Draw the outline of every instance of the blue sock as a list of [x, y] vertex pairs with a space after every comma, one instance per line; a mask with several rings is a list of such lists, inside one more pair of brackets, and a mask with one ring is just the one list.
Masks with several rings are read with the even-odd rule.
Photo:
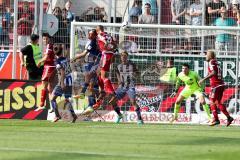
[[57, 105], [56, 100], [51, 100], [51, 104], [53, 109], [55, 110], [57, 107]]
[[140, 107], [137, 107], [136, 110], [135, 109], [138, 119], [138, 120], [142, 120], [140, 109]]
[[117, 106], [113, 106], [114, 110], [118, 115], [119, 116], [121, 116], [122, 115], [120, 111], [120, 108]]
[[64, 105], [66, 105], [69, 111], [72, 115], [75, 115], [75, 113], [71, 103], [68, 101], [64, 102], [67, 103]]
[[56, 117], [60, 117], [60, 116], [57, 105], [56, 100], [51, 100], [51, 104], [56, 116]]
[[88, 96], [88, 100], [89, 106], [93, 106], [96, 102], [96, 100], [94, 96], [92, 95], [90, 96]]
[[83, 86], [81, 93], [85, 93], [89, 85], [89, 83], [84, 83]]
[[95, 93], [98, 93], [99, 91], [99, 85], [94, 85], [93, 89]]

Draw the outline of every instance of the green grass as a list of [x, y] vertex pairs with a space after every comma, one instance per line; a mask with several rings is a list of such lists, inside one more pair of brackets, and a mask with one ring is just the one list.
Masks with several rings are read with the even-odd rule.
[[165, 159], [176, 160], [214, 160], [239, 160], [240, 154], [240, 128], [236, 126], [227, 127], [223, 126], [212, 127], [199, 125], [162, 125], [164, 124], [138, 126], [135, 124], [118, 124], [98, 122], [84, 122], [73, 124], [65, 122], [52, 123], [47, 121], [34, 121], [12, 120], [0, 120], [0, 160], [77, 160], [81, 159], [86, 160], [147, 160]]

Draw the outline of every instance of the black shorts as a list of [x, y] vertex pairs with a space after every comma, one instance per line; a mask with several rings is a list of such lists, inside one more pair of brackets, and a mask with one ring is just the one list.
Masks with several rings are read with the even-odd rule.
[[27, 66], [28, 73], [29, 75], [29, 79], [32, 80], [41, 80], [42, 75], [43, 71], [43, 67], [42, 65], [39, 69], [38, 67]]

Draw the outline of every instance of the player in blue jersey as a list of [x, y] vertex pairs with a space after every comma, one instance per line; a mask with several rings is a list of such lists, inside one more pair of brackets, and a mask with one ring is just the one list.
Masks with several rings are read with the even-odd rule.
[[55, 87], [52, 93], [51, 104], [56, 116], [53, 121], [54, 122], [56, 122], [61, 119], [61, 117], [59, 113], [58, 108], [56, 101], [56, 99], [59, 95], [60, 96], [64, 95], [65, 99], [65, 103], [64, 105], [68, 108], [71, 113], [72, 117], [73, 118], [71, 122], [73, 123], [76, 121], [77, 117], [77, 116], [74, 111], [70, 101], [69, 99], [72, 95], [72, 77], [71, 73], [72, 73], [70, 66], [70, 60], [63, 56], [63, 53], [61, 45], [54, 45], [53, 50], [56, 56], [57, 56], [56, 63], [56, 67], [58, 74], [58, 83]]
[[86, 113], [84, 110], [83, 114], [87, 114], [89, 112], [93, 111], [92, 107], [96, 102], [96, 97], [98, 93], [99, 88], [98, 86], [97, 71], [99, 64], [99, 60], [100, 62], [101, 54], [97, 43], [96, 36], [97, 38], [97, 33], [95, 29], [93, 29], [89, 31], [88, 36], [88, 41], [83, 52], [77, 55], [76, 56], [73, 60], [74, 61], [78, 59], [84, 58], [83, 73], [84, 71], [85, 80], [84, 84], [83, 84], [81, 92], [79, 97], [84, 99], [87, 88], [92, 92], [90, 93], [92, 94], [88, 95], [89, 106], [86, 110]]

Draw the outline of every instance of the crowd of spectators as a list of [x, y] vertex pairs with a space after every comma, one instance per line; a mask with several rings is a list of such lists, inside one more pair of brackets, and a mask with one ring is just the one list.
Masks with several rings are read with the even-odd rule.
[[[127, 18], [129, 23], [142, 24], [156, 24], [160, 22], [162, 24], [185, 25], [192, 25], [199, 26], [203, 25], [226, 26], [237, 26], [240, 21], [240, 14], [239, 12], [240, 2], [237, 0], [226, 1], [222, 0], [207, 0], [208, 3], [204, 5], [201, 0], [172, 0], [160, 1], [161, 5], [158, 0], [134, 0], [129, 9]], [[74, 14], [72, 10], [72, 4], [71, 0], [67, 0], [64, 7], [62, 8], [58, 6], [55, 7], [49, 12], [58, 18], [59, 22], [59, 29], [55, 35], [53, 36], [54, 42], [64, 44], [64, 49], [69, 50], [70, 36], [70, 25], [72, 21], [93, 22], [108, 22], [109, 18], [104, 7], [95, 6], [89, 7], [85, 10], [82, 11], [80, 15]], [[34, 21], [34, 5], [30, 6], [32, 2], [24, 1], [19, 4], [18, 15], [18, 44], [19, 48], [25, 46], [29, 41], [30, 34], [33, 33]], [[175, 50], [194, 50], [198, 52], [201, 48], [201, 44], [202, 38], [200, 33], [190, 32], [191, 36], [187, 38], [164, 38], [160, 40], [161, 49], [162, 51]], [[9, 6], [2, 4], [0, 7], [0, 44], [5, 47], [12, 43], [12, 35], [13, 11]], [[227, 52], [233, 50], [234, 46], [234, 36], [226, 33], [204, 36], [207, 49], [214, 48], [219, 51], [225, 51]], [[131, 38], [129, 39], [134, 39], [136, 45], [147, 46], [143, 49], [156, 49], [156, 39], [146, 38]], [[175, 33], [176, 35], [185, 33]], [[168, 9], [165, 5], [169, 5]], [[158, 15], [162, 15], [159, 19]], [[162, 8], [158, 9], [160, 5]], [[179, 41], [183, 41], [180, 44]]]
[[[210, 26], [237, 26], [239, 23], [240, 16], [239, 12], [240, 2], [239, 0], [225, 1], [219, 0], [215, 0], [205, 1], [209, 3], [203, 4], [201, 0], [172, 0], [168, 1], [171, 7], [169, 8], [171, 11], [170, 16], [163, 13], [162, 11], [160, 20], [162, 20], [162, 17], [168, 17], [168, 21], [164, 21], [164, 23], [160, 23], [161, 24], [186, 25], [203, 26], [209, 25]], [[201, 34], [201, 31], [177, 30], [179, 31], [172, 31], [176, 36], [173, 38], [162, 38], [160, 43], [162, 51], [166, 48], [166, 51], [171, 51], [171, 53], [177, 51], [184, 53], [200, 53], [202, 44], [201, 42], [204, 38], [203, 50], [215, 48], [218, 54], [225, 54], [233, 52], [237, 44], [233, 41], [236, 39], [236, 35], [232, 34], [228, 34], [227, 31], [221, 31], [213, 33], [207, 35]], [[129, 18], [128, 18], [131, 23], [136, 23], [137, 18], [139, 24], [148, 24], [159, 23], [159, 22], [157, 18], [159, 9], [155, 10], [159, 5], [157, 1], [151, 0], [135, 0], [131, 9], [129, 13]], [[141, 38], [138, 44], [142, 47], [137, 48], [143, 48], [142, 45], [143, 43], [149, 47], [148, 40], [152, 44], [150, 47], [152, 49], [156, 49], [156, 43], [152, 42], [156, 41], [153, 37], [150, 41], [148, 38], [141, 42]], [[166, 3], [166, 1], [162, 1], [162, 5]], [[167, 10], [163, 6], [162, 10]]]

